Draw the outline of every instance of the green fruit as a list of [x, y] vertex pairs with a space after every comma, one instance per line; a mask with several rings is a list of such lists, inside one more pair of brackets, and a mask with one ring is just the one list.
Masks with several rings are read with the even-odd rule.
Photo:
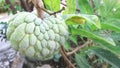
[[53, 16], [49, 16], [47, 15], [43, 20], [37, 17], [37, 15], [33, 13], [25, 12], [21, 12], [19, 13], [18, 13], [10, 20], [8, 24], [7, 35], [8, 41], [9, 39], [11, 43], [11, 47], [15, 49], [16, 50], [17, 50], [23, 55], [27, 56], [29, 58], [39, 60], [46, 60], [50, 59], [57, 53], [58, 53], [60, 46], [60, 45], [64, 45], [66, 39], [67, 39], [69, 32], [68, 34], [68, 29], [64, 21], [64, 20], [61, 19]]

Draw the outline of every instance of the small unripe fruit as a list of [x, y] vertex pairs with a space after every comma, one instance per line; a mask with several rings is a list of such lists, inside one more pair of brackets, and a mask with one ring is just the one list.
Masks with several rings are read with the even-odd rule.
[[58, 18], [51, 16], [53, 17], [46, 15], [48, 16], [43, 19], [43, 20], [37, 17], [38, 16], [32, 13], [26, 12], [22, 12], [18, 13], [10, 20], [8, 24], [7, 35], [8, 41], [9, 39], [11, 43], [11, 47], [12, 47], [16, 50], [17, 50], [22, 54], [28, 57], [29, 58], [40, 60], [46, 60], [51, 59], [54, 55], [56, 53], [59, 51], [60, 45], [64, 45], [65, 41], [67, 38], [69, 33], [68, 32], [67, 26], [66, 25], [64, 21]]

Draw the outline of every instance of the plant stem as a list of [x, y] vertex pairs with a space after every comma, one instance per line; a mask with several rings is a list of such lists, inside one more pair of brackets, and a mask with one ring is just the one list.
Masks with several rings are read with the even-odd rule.
[[41, 8], [45, 9], [44, 8], [44, 5], [42, 0], [32, 0], [32, 1], [34, 5], [37, 10], [38, 16], [39, 17], [42, 19], [44, 18], [44, 12]]
[[52, 13], [45, 9], [46, 8], [41, 8], [41, 9], [50, 15], [56, 15], [54, 14], [61, 13], [64, 9], [65, 11], [65, 7], [62, 7], [62, 9]]
[[33, 5], [32, 1], [26, 0], [20, 0], [20, 5], [25, 11], [29, 11], [29, 12], [33, 11]]
[[80, 50], [82, 48], [83, 48], [89, 44], [93, 42], [91, 41], [87, 41], [86, 43], [77, 47], [73, 50], [72, 51], [67, 53], [67, 56], [69, 56]]
[[69, 67], [70, 68], [75, 68], [75, 67], [70, 61], [67, 57], [66, 53], [63, 47], [64, 46], [61, 46], [60, 51], [63, 58]]
[[[80, 9], [76, 8], [76, 11], [80, 12]], [[67, 5], [63, 3], [60, 3], [63, 5], [67, 7]]]

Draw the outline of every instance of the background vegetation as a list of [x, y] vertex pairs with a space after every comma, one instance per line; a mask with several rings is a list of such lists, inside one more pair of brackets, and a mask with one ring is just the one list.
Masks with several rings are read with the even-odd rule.
[[[60, 57], [62, 56], [66, 63], [66, 66], [72, 68], [78, 67], [79, 68], [120, 68], [120, 2], [119, 4], [118, 0], [66, 0], [65, 3], [60, 0], [44, 0], [45, 10], [53, 12], [48, 14], [54, 15], [60, 13], [62, 14], [63, 19], [65, 19], [67, 26], [68, 24], [70, 35], [66, 43], [62, 48], [61, 46], [61, 56], [60, 54], [55, 56], [55, 62], [60, 62]], [[14, 14], [18, 12], [16, 11], [27, 11], [31, 12], [33, 9], [33, 5], [31, 1], [23, 0], [19, 0], [22, 2], [15, 2], [15, 0], [0, 0], [0, 7], [4, 8], [0, 11], [6, 10], [13, 13]], [[62, 4], [62, 9], [61, 7]]]

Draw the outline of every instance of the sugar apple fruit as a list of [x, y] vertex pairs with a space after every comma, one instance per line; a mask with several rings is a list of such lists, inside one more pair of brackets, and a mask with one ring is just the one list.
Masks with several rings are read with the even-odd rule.
[[10, 40], [11, 44], [11, 47], [15, 49], [16, 50], [17, 50], [23, 55], [27, 56], [28, 58], [40, 60], [46, 60], [51, 59], [54, 55], [56, 53], [59, 51], [60, 45], [64, 45], [65, 41], [68, 36], [69, 32], [68, 34], [68, 28], [64, 21], [65, 20], [61, 20], [63, 19], [59, 17], [58, 18], [53, 16], [45, 15], [47, 16], [43, 19], [38, 18], [36, 14], [27, 12], [20, 12], [15, 15], [14, 16], [8, 23], [7, 33], [6, 36], [7, 34], [7, 39]]

